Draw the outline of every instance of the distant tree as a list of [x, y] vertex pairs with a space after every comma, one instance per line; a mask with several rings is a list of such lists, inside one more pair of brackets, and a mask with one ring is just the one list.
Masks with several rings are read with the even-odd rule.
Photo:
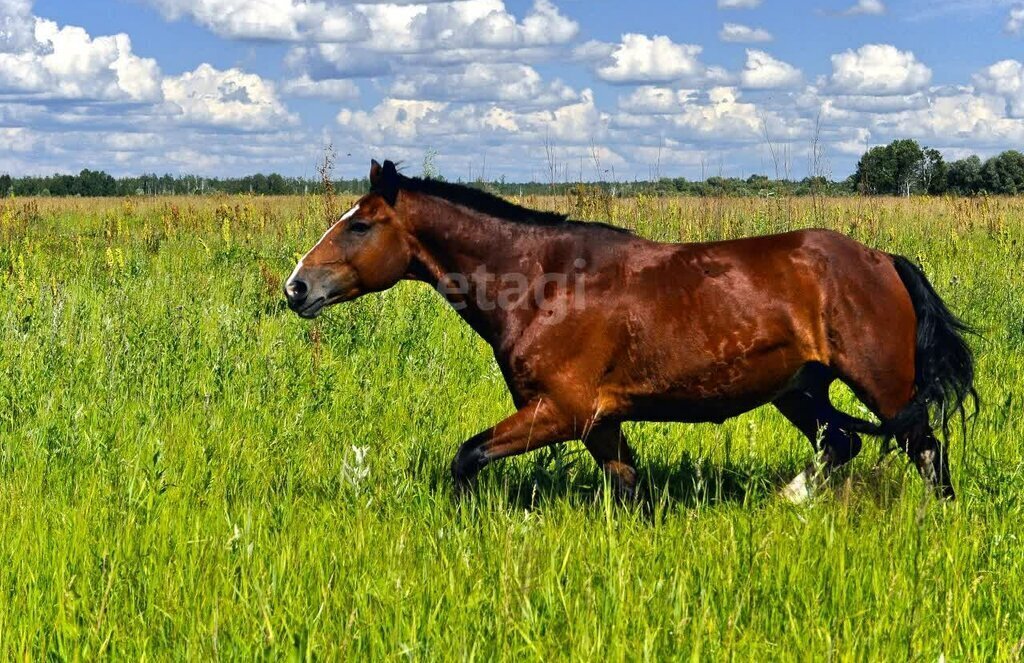
[[893, 172], [893, 176], [897, 186], [897, 194], [909, 197], [920, 180], [920, 173], [924, 170], [925, 154], [920, 145], [914, 140], [905, 139], [895, 141], [888, 146]]
[[887, 146], [880, 146], [870, 149], [859, 161], [855, 179], [861, 192], [868, 194], [880, 194], [908, 196], [916, 192], [921, 193], [929, 191], [934, 177], [944, 172], [945, 165], [938, 150], [924, 150], [914, 139], [895, 140]]
[[276, 173], [271, 173], [267, 178], [267, 193], [271, 195], [282, 195], [288, 193], [289, 188], [284, 178], [280, 175]]
[[985, 189], [992, 193], [1015, 195], [1024, 192], [1024, 154], [1018, 151], [1010, 150], [990, 159], [982, 166], [981, 177]]
[[931, 195], [941, 195], [946, 192], [948, 185], [948, 174], [949, 168], [940, 152], [933, 148], [924, 149], [920, 175], [920, 185], [923, 191]]
[[981, 160], [977, 155], [955, 161], [949, 165], [947, 178], [948, 190], [959, 195], [971, 195], [979, 193], [983, 188], [982, 171], [983, 165]]
[[5, 174], [0, 175], [0, 197], [6, 197], [10, 195], [12, 190], [12, 179], [9, 174], [3, 173]]
[[89, 196], [108, 196], [115, 195], [117, 187], [116, 182], [113, 177], [102, 171], [92, 171], [88, 169], [83, 169], [76, 178], [72, 178], [72, 181], [68, 185], [72, 195]]
[[868, 194], [877, 194], [894, 193], [896, 189], [896, 184], [893, 178], [889, 153], [886, 146], [878, 146], [868, 150], [860, 159], [854, 178], [861, 193]]

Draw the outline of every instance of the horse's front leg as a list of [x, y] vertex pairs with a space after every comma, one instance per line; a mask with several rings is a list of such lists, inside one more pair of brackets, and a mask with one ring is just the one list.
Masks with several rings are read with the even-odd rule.
[[461, 446], [452, 464], [452, 474], [457, 488], [464, 489], [470, 486], [483, 467], [496, 460], [525, 453], [542, 447], [572, 439], [576, 436], [571, 418], [565, 418], [551, 401], [538, 398], [528, 402], [514, 414], [491, 428], [472, 437]]
[[603, 422], [594, 425], [589, 433], [583, 437], [583, 443], [614, 484], [617, 496], [624, 501], [634, 500], [637, 480], [637, 472], [633, 454], [623, 433], [619, 422]]

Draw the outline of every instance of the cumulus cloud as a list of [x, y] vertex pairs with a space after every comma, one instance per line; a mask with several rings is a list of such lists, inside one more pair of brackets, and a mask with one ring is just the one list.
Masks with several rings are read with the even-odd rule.
[[746, 66], [741, 75], [742, 86], [749, 89], [773, 89], [792, 88], [802, 84], [803, 76], [799, 69], [785, 62], [779, 60], [764, 51], [748, 49], [747, 54]]
[[535, 0], [530, 12], [520, 22], [507, 10], [504, 0], [475, 0], [455, 2], [374, 2], [344, 3], [298, 0], [150, 0], [171, 20], [187, 16], [217, 34], [228, 38], [294, 42], [298, 41], [328, 44], [359, 43], [361, 47], [374, 52], [404, 54], [470, 48], [503, 49], [566, 43], [578, 33], [578, 23], [562, 15], [551, 0]]
[[940, 147], [968, 146], [1001, 150], [1024, 141], [1024, 122], [1007, 117], [1005, 113], [1005, 103], [1000, 99], [990, 96], [978, 95], [965, 88], [956, 94], [935, 97], [927, 108], [879, 115], [872, 118], [873, 137], [890, 139], [909, 137]]
[[[928, 108], [931, 103], [931, 96], [923, 91], [907, 95], [875, 96], [867, 95], [835, 95], [827, 97], [827, 102], [832, 108], [845, 110], [860, 113], [893, 113], [902, 111]], [[851, 116], [850, 121], [855, 124], [858, 120]]]
[[721, 9], [752, 9], [761, 5], [762, 0], [717, 0], [717, 6]]
[[508, 11], [503, 0], [475, 0], [471, 1], [398, 7], [386, 4], [360, 6], [369, 23], [370, 31], [366, 47], [376, 52], [395, 53], [423, 53], [434, 50], [473, 49], [505, 49], [546, 46], [566, 43], [576, 36], [579, 28], [576, 22], [564, 16], [550, 0], [535, 0], [530, 12], [520, 22]]
[[244, 39], [286, 41], [305, 39], [348, 41], [358, 38], [368, 27], [364, 17], [352, 7], [331, 5], [323, 2], [302, 2], [298, 0], [150, 0], [168, 19], [175, 20], [187, 15], [197, 23], [221, 36]]
[[359, 98], [360, 94], [359, 88], [351, 79], [328, 79], [314, 80], [307, 73], [287, 81], [282, 85], [282, 92], [293, 97], [316, 98], [332, 101], [351, 101]]
[[849, 50], [831, 57], [833, 69], [831, 84], [835, 91], [841, 94], [856, 95], [885, 95], [908, 94], [915, 92], [927, 86], [932, 79], [932, 71], [925, 65], [917, 60], [915, 55], [909, 51], [901, 51], [892, 45], [868, 44], [855, 51]]
[[356, 139], [369, 144], [380, 144], [383, 140], [400, 147], [414, 147], [443, 141], [451, 148], [507, 143], [538, 145], [540, 141], [551, 140], [563, 145], [586, 145], [603, 133], [609, 117], [597, 108], [592, 91], [583, 89], [576, 101], [545, 109], [530, 110], [504, 104], [459, 104], [449, 102], [388, 98], [369, 111], [343, 109], [337, 116], [337, 123]]
[[1024, 118], [1024, 64], [1015, 60], [1004, 60], [994, 64], [975, 75], [974, 79], [977, 87], [980, 91], [990, 93], [1004, 98], [1007, 102], [1010, 116], [1016, 118]]
[[289, 112], [278, 98], [273, 84], [254, 74], [249, 74], [237, 69], [218, 70], [204, 63], [191, 72], [187, 72], [177, 77], [166, 78], [163, 82], [163, 92], [167, 101], [174, 104], [181, 109], [181, 121], [189, 125], [208, 126], [251, 131], [265, 130], [297, 124], [298, 118]]
[[473, 63], [454, 70], [430, 71], [398, 76], [391, 89], [391, 95], [398, 98], [476, 102], [513, 102], [520, 106], [550, 106], [572, 101], [578, 98], [577, 93], [560, 81], [545, 82], [533, 67], [522, 64], [498, 63]]
[[[90, 100], [136, 102], [157, 101], [160, 95], [159, 80], [160, 72], [155, 60], [137, 57], [133, 52], [130, 38], [125, 34], [91, 38], [83, 28], [72, 26], [59, 27], [54, 21], [34, 18], [31, 45], [22, 50], [0, 52], [0, 95], [40, 100]], [[15, 45], [11, 39], [7, 45]]]
[[1015, 35], [1019, 35], [1024, 33], [1024, 6], [1012, 8], [1008, 16], [1005, 28], [1008, 33]]
[[17, 52], [27, 50], [34, 46], [33, 34], [34, 18], [31, 13], [31, 0], [0, 0], [0, 52]]
[[407, 68], [503, 62], [526, 63], [550, 58], [552, 48], [566, 44], [574, 39], [579, 29], [578, 24], [562, 14], [550, 0], [535, 0], [530, 11], [520, 21], [508, 11], [503, 0], [474, 0], [462, 2], [399, 5], [387, 4], [356, 4], [368, 27], [361, 41], [355, 44], [335, 40], [294, 47], [287, 58], [291, 67], [312, 73], [314, 78], [337, 77], [371, 77], [389, 75]]
[[842, 13], [848, 16], [865, 15], [881, 15], [886, 13], [886, 7], [883, 0], [858, 0], [856, 4], [850, 7]]
[[740, 24], [730, 23], [726, 23], [720, 31], [719, 36], [722, 41], [736, 43], [753, 43], [768, 42], [773, 40], [773, 36], [767, 31], [761, 28], [754, 28]]
[[741, 92], [736, 88], [725, 86], [713, 87], [707, 91], [644, 86], [619, 99], [620, 113], [614, 117], [612, 127], [636, 136], [667, 135], [682, 143], [734, 145], [760, 143], [763, 139], [764, 124], [768, 124], [774, 137], [788, 139], [799, 135], [805, 122], [782, 118], [775, 112], [742, 100]]
[[575, 53], [579, 59], [593, 59], [597, 76], [608, 82], [618, 84], [670, 82], [681, 80], [695, 81], [705, 76], [708, 68], [698, 59], [703, 50], [701, 46], [676, 43], [666, 36], [651, 37], [641, 34], [624, 34], [619, 44], [607, 44], [599, 42], [589, 42], [576, 49]]

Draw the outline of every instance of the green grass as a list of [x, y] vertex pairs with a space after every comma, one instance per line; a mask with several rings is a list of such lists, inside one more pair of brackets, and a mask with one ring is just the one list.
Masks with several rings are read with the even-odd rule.
[[773, 495], [812, 456], [810, 447], [773, 409], [763, 409], [720, 426], [631, 425], [645, 488], [637, 509], [614, 505], [596, 468], [577, 444], [488, 467], [473, 498], [454, 501], [447, 470], [459, 442], [510, 413], [512, 405], [487, 348], [428, 287], [408, 284], [336, 309], [314, 324], [300, 320], [280, 304], [280, 280], [325, 227], [316, 200], [236, 198], [210, 202], [190, 200], [10, 202], [0, 213], [0, 658], [237, 659], [662, 659], [1017, 660], [1024, 646], [1024, 426], [1020, 403], [1024, 377], [1024, 200], [876, 200], [792, 201], [616, 200], [610, 219], [658, 239], [711, 239], [810, 225], [832, 226], [873, 245], [919, 258], [949, 304], [978, 326], [979, 389], [986, 404], [967, 443], [957, 437], [952, 448], [957, 503], [934, 502], [902, 458], [893, 455], [879, 466], [876, 443], [809, 505], [794, 509]]

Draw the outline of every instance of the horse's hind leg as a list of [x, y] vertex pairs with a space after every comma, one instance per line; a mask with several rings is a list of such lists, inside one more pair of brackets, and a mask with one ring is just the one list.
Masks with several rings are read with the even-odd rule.
[[926, 483], [939, 497], [950, 500], [955, 499], [955, 492], [951, 482], [948, 455], [943, 445], [935, 436], [930, 425], [926, 420], [917, 424], [906, 433], [900, 436], [900, 446], [914, 463], [919, 473]]
[[[853, 366], [844, 366], [840, 376], [864, 403], [884, 422], [892, 422], [911, 404], [914, 387], [913, 355], [899, 354], [893, 349], [887, 357], [882, 351], [873, 355], [871, 361], [863, 360], [854, 371]], [[941, 497], [954, 500], [955, 494], [951, 483], [948, 456], [941, 442], [936, 438], [930, 425], [928, 413], [923, 410], [916, 414], [916, 418], [896, 435], [898, 445], [915, 465], [923, 479]], [[882, 368], [887, 365], [900, 367], [900, 371], [887, 371]]]
[[799, 387], [780, 396], [773, 403], [785, 417], [799, 429], [821, 455], [817, 462], [811, 465], [798, 475], [783, 491], [783, 496], [796, 503], [806, 500], [816, 486], [826, 479], [831, 472], [852, 460], [861, 450], [862, 444], [858, 434], [841, 429], [842, 416], [832, 405], [828, 396], [828, 388], [833, 378], [822, 369], [810, 369]]

